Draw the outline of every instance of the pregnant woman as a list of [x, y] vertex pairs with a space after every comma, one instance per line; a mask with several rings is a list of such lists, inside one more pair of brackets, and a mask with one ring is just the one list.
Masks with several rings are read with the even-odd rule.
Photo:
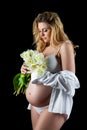
[[[75, 94], [75, 89], [78, 89], [80, 86], [79, 81], [75, 74], [76, 70], [75, 69], [75, 49], [77, 46], [72, 43], [72, 42], [64, 31], [64, 28], [62, 23], [57, 13], [53, 12], [44, 12], [39, 14], [38, 14], [33, 23], [33, 28], [34, 44], [36, 45], [36, 49], [38, 52], [42, 52], [47, 60], [47, 70], [45, 74], [40, 78], [34, 79], [36, 80], [31, 79], [29, 83], [28, 87], [26, 90], [26, 98], [29, 102], [28, 109], [31, 110], [31, 114], [32, 126], [33, 130], [60, 130], [67, 119], [69, 119], [72, 110], [73, 104], [73, 97]], [[32, 76], [32, 72], [27, 70], [27, 66], [22, 65], [21, 68], [21, 73], [31, 73]]]

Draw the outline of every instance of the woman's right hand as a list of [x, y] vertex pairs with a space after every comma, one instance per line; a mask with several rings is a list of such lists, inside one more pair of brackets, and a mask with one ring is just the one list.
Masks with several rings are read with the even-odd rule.
[[21, 73], [25, 74], [26, 73], [30, 73], [31, 75], [31, 71], [27, 69], [29, 68], [28, 67], [24, 65], [21, 66], [21, 71], [20, 69]]

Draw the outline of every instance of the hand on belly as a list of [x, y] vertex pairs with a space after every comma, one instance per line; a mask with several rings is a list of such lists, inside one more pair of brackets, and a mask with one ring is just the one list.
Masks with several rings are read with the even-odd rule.
[[30, 104], [34, 105], [35, 106], [40, 106], [47, 105], [49, 102], [50, 96], [52, 89], [51, 87], [45, 87], [47, 86], [32, 84], [30, 81], [28, 88], [26, 90], [26, 98]]

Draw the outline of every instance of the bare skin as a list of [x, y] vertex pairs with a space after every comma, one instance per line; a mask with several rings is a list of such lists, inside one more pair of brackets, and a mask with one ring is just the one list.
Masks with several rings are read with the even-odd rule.
[[60, 130], [60, 129], [66, 121], [67, 117], [67, 115], [61, 114], [59, 114], [48, 112], [48, 110], [46, 109], [39, 115], [32, 106], [31, 111], [31, 116], [32, 126], [33, 130]]
[[49, 104], [50, 95], [52, 90], [52, 88], [50, 87], [45, 87], [47, 86], [32, 84], [30, 81], [29, 86], [26, 91], [26, 97], [27, 99], [30, 103], [31, 104], [34, 106], [39, 107], [44, 106], [48, 104]]
[[[32, 105], [40, 107], [41, 106], [47, 105], [49, 102], [49, 100], [52, 89], [51, 87], [47, 87], [42, 85], [32, 84], [30, 81], [29, 86], [26, 91], [26, 97], [27, 99]], [[64, 43], [66, 44], [62, 45], [60, 52], [61, 53], [62, 65], [63, 70], [67, 70], [67, 69], [74, 72], [75, 71], [73, 67], [74, 63], [74, 59], [73, 59], [74, 57], [72, 48], [73, 47], [69, 44]], [[52, 47], [49, 47], [46, 49], [47, 53], [50, 53], [50, 48], [52, 52]], [[53, 53], [55, 49], [53, 47]], [[72, 58], [71, 55], [71, 50], [72, 52]], [[68, 54], [68, 58], [67, 60], [67, 56]], [[67, 51], [65, 50], [66, 48], [67, 50]], [[56, 54], [56, 51], [55, 52]]]
[[[32, 84], [30, 81], [29, 86], [26, 91], [26, 98], [29, 102], [29, 103], [33, 105], [31, 109], [31, 114], [32, 124], [33, 130], [60, 130], [62, 126], [66, 120], [67, 119], [67, 115], [63, 114], [57, 114], [49, 112], [48, 113], [48, 109], [44, 109], [44, 111], [42, 113], [38, 114], [35, 110], [33, 106], [35, 106], [39, 107], [44, 106], [48, 104], [49, 104], [50, 98], [50, 96], [52, 89], [51, 87], [45, 87], [47, 86]], [[58, 60], [61, 61], [62, 70], [69, 70], [75, 73], [75, 64], [73, 48], [71, 43], [65, 42], [66, 43], [62, 44], [59, 55], [57, 55]], [[43, 42], [49, 43], [49, 46], [46, 47], [43, 53], [45, 56], [49, 56], [55, 53], [56, 54], [58, 50], [58, 46], [57, 48], [52, 47], [50, 44], [50, 39], [51, 31], [49, 27], [46, 23], [40, 22], [42, 23], [38, 23], [39, 33], [40, 37], [45, 41]], [[22, 66], [21, 69], [21, 73], [32, 73], [28, 71], [26, 66]]]

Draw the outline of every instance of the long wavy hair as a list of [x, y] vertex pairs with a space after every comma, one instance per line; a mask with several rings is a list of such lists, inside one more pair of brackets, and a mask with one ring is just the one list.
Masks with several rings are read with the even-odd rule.
[[[57, 46], [63, 43], [68, 40], [72, 43], [66, 33], [64, 32], [64, 28], [63, 24], [60, 19], [57, 13], [53, 12], [46, 12], [48, 11], [41, 13], [40, 12], [34, 20], [33, 23], [33, 30], [32, 28], [33, 32], [33, 40], [34, 42], [32, 43], [36, 45], [36, 49], [40, 52], [44, 52], [43, 51], [46, 47], [46, 43], [44, 43], [44, 42], [39, 36], [38, 23], [40, 22], [44, 22], [48, 24], [50, 26], [51, 30], [51, 42], [49, 42], [53, 45], [51, 46]], [[73, 44], [72, 44], [74, 48], [75, 47], [77, 47]]]

